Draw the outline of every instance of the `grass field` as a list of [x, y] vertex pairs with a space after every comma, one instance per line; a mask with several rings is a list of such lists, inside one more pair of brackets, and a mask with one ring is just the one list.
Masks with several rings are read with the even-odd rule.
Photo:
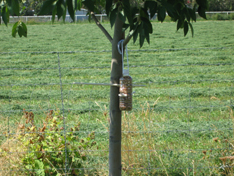
[[[183, 31], [176, 32], [176, 23], [153, 23], [154, 29], [149, 46], [146, 42], [144, 47], [139, 50], [139, 44], [128, 43], [130, 71], [134, 84], [143, 84], [147, 87], [134, 88], [133, 106], [134, 110], [130, 113], [124, 113], [123, 120], [123, 174], [136, 175], [221, 175], [226, 169], [219, 157], [228, 156], [234, 152], [232, 145], [233, 139], [233, 93], [234, 73], [233, 69], [234, 53], [234, 21], [201, 21], [193, 24], [195, 33], [194, 38], [189, 35], [183, 38]], [[49, 109], [63, 109], [61, 98], [60, 75], [61, 70], [62, 92], [67, 128], [77, 121], [81, 121], [81, 132], [96, 131], [96, 139], [99, 149], [89, 153], [93, 157], [86, 167], [97, 168], [99, 175], [106, 175], [108, 170], [108, 116], [109, 86], [101, 86], [73, 84], [74, 82], [97, 83], [109, 83], [111, 55], [111, 45], [97, 27], [93, 24], [28, 25], [28, 38], [11, 38], [11, 27], [0, 26], [0, 39], [1, 43], [0, 54], [0, 102], [1, 134], [8, 131], [14, 132], [16, 128], [16, 122], [20, 121], [23, 109], [32, 110], [35, 114], [35, 120], [39, 125], [43, 120], [43, 114]], [[103, 25], [112, 33], [109, 24]], [[1, 135], [1, 142], [5, 142], [5, 137]]]

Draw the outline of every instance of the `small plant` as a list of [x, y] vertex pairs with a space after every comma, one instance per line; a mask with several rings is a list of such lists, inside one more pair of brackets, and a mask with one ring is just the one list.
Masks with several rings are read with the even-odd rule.
[[[35, 175], [61, 175], [66, 174], [77, 175], [82, 173], [82, 164], [86, 159], [86, 155], [85, 150], [95, 145], [96, 143], [94, 140], [95, 134], [93, 132], [86, 137], [81, 138], [75, 133], [79, 131], [80, 123], [76, 124], [72, 129], [71, 127], [69, 131], [64, 130], [63, 123], [63, 119], [60, 115], [59, 110], [54, 112], [51, 110], [47, 115], [42, 127], [37, 127], [34, 122], [34, 114], [31, 112], [24, 111], [24, 115], [25, 123], [19, 123], [19, 134], [17, 138], [18, 143], [21, 143], [23, 152], [24, 154], [20, 157], [23, 164], [23, 169], [26, 174]], [[20, 170], [21, 168], [17, 168]]]
[[[227, 139], [224, 139], [223, 141], [227, 146], [225, 150], [222, 150], [222, 152], [219, 158], [220, 164], [221, 165], [219, 169], [222, 174], [222, 175], [233, 176], [234, 174], [234, 143], [232, 139], [232, 141]], [[230, 117], [234, 122], [233, 112], [231, 108], [230, 109]], [[215, 140], [215, 142], [219, 142], [220, 144], [220, 140]]]
[[[212, 139], [213, 144], [214, 142], [213, 149], [207, 150], [202, 151], [203, 155], [203, 159], [209, 161], [209, 160], [213, 161], [212, 167], [213, 166], [214, 168], [213, 172], [214, 172], [219, 175], [221, 174], [223, 176], [234, 176], [234, 143], [232, 139], [230, 138], [229, 140], [224, 134], [222, 131], [217, 130], [217, 132], [219, 135], [219, 137], [216, 137]], [[233, 112], [231, 108], [230, 109], [230, 117], [233, 121], [234, 120], [233, 116]]]
[[[233, 176], [234, 168], [233, 170], [234, 162], [234, 152], [232, 152], [234, 148], [233, 144], [227, 139], [220, 139], [219, 137], [215, 137], [214, 139], [213, 137], [214, 147], [212, 151], [212, 149], [208, 150], [203, 150], [202, 152], [204, 156], [202, 158], [208, 161], [210, 160], [214, 162], [213, 163], [212, 165], [214, 168], [213, 172], [217, 173], [215, 174], [220, 174], [223, 176]], [[226, 144], [226, 148], [225, 146]]]

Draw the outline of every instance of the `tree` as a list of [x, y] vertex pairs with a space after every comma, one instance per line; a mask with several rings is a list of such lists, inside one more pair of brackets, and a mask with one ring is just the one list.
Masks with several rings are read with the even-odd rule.
[[[38, 14], [43, 4], [44, 0], [25, 0], [25, 2], [21, 5], [24, 7], [25, 7], [23, 11], [23, 15], [28, 16], [33, 16], [34, 14]], [[50, 14], [51, 16], [51, 13], [50, 12], [46, 13], [49, 15]]]
[[[64, 21], [65, 19], [67, 9], [74, 22], [75, 16], [75, 11], [81, 9], [84, 5], [88, 10], [88, 15], [93, 18], [97, 25], [105, 35], [109, 41], [112, 47], [111, 74], [110, 80], [111, 84], [118, 84], [119, 80], [122, 75], [122, 57], [117, 48], [118, 42], [123, 39], [123, 46], [125, 47], [132, 38], [134, 43], [138, 40], [141, 48], [143, 45], [145, 40], [150, 44], [150, 35], [153, 31], [152, 24], [149, 18], [149, 13], [151, 19], [157, 12], [157, 17], [159, 21], [163, 22], [167, 14], [171, 17], [173, 21], [177, 22], [177, 30], [183, 29], [185, 37], [190, 29], [193, 35], [194, 31], [191, 22], [196, 20], [196, 10], [200, 16], [206, 19], [205, 11], [208, 9], [207, 0], [197, 0], [195, 5], [191, 8], [188, 6], [186, 1], [182, 0], [65, 0], [46, 0], [43, 5], [38, 15], [42, 15], [52, 11], [53, 21], [55, 20], [55, 16], [57, 13], [58, 19], [63, 18]], [[111, 85], [110, 92], [110, 123], [109, 146], [109, 175], [121, 175], [121, 112], [119, 108], [119, 88]], [[95, 15], [99, 10], [100, 6], [105, 8], [106, 13], [110, 20], [110, 24], [114, 29], [113, 37], [109, 34], [97, 19]], [[8, 22], [7, 11], [9, 5], [13, 10], [17, 15], [19, 10], [18, 6], [19, 0], [14, 1], [6, 0], [6, 5], [1, 9], [5, 25]], [[19, 36], [25, 35], [21, 31], [26, 29], [23, 23], [18, 23], [13, 26], [12, 33], [14, 37], [18, 31]]]
[[208, 0], [209, 7], [209, 11], [230, 11], [234, 9], [234, 1], [232, 0]]
[[[22, 9], [20, 9], [20, 6], [23, 2], [23, 0], [0, 0], [0, 17], [2, 17], [2, 19], [6, 26], [9, 22], [9, 17], [10, 15], [14, 16], [15, 15], [19, 16], [24, 8]], [[13, 25], [12, 32], [12, 36], [15, 37], [17, 33], [20, 37], [24, 36], [27, 37], [27, 28], [25, 24], [23, 22], [19, 21]]]

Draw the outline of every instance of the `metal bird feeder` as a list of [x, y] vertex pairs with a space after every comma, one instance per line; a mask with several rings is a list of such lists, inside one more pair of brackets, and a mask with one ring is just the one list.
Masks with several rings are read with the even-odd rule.
[[[118, 44], [118, 49], [120, 54], [122, 54], [122, 64], [123, 76], [120, 78], [119, 83], [120, 88], [119, 89], [119, 107], [121, 111], [128, 111], [132, 110], [132, 78], [129, 74], [129, 66], [128, 59], [127, 46], [125, 47], [127, 59], [127, 64], [128, 68], [126, 71], [124, 68], [124, 57], [123, 40], [121, 40]], [[120, 43], [121, 45], [121, 51], [120, 48]]]

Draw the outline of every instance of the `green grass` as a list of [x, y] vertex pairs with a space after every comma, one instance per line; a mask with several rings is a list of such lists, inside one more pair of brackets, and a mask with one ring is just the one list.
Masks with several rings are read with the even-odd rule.
[[[134, 88], [133, 106], [134, 110], [123, 117], [123, 143], [123, 152], [132, 157], [123, 154], [123, 167], [129, 168], [122, 173], [133, 172], [140, 174], [171, 175], [193, 175], [194, 169], [198, 173], [218, 175], [219, 159], [228, 147], [226, 143], [222, 142], [225, 138], [231, 141], [233, 137], [232, 124], [233, 94], [234, 25], [234, 21], [200, 21], [193, 24], [195, 33], [194, 38], [189, 35], [183, 38], [183, 30], [176, 31], [176, 24], [171, 22], [161, 23], [153, 23], [154, 32], [151, 36], [151, 42], [149, 46], [146, 42], [140, 52], [138, 43], [133, 44], [132, 40], [128, 45], [129, 53], [130, 73], [135, 84], [143, 84], [147, 86]], [[61, 92], [58, 63], [58, 55], [50, 53], [31, 53], [35, 52], [78, 51], [74, 53], [60, 53], [59, 57], [62, 77], [63, 100], [67, 126], [69, 127], [77, 121], [81, 121], [81, 131], [87, 132], [95, 130], [99, 150], [90, 153], [92, 161], [88, 166], [97, 168], [102, 167], [105, 171], [99, 175], [106, 175], [108, 168], [108, 135], [106, 127], [108, 127], [108, 117], [102, 114], [108, 111], [109, 91], [109, 86], [99, 86], [71, 84], [75, 82], [98, 83], [109, 83], [110, 72], [111, 52], [86, 52], [93, 51], [111, 50], [111, 45], [98, 28], [93, 24], [80, 23], [76, 24], [28, 25], [28, 38], [11, 38], [11, 26], [0, 26], [0, 39], [1, 43], [0, 54], [0, 115], [2, 128], [1, 133], [15, 130], [15, 123], [21, 119], [23, 109], [33, 110], [36, 123], [43, 123], [43, 113], [49, 109], [62, 109]], [[103, 23], [107, 30], [113, 33], [109, 24]], [[219, 136], [220, 142], [215, 143], [212, 139]], [[188, 49], [171, 51], [159, 49], [172, 49]], [[131, 136], [126, 131], [138, 132]], [[203, 152], [205, 149], [208, 153], [205, 158]], [[137, 163], [131, 169], [130, 164]], [[3, 142], [6, 138], [1, 136]], [[209, 153], [210, 148], [214, 153]], [[129, 147], [132, 151], [129, 155]], [[128, 142], [131, 147], [127, 146]]]

